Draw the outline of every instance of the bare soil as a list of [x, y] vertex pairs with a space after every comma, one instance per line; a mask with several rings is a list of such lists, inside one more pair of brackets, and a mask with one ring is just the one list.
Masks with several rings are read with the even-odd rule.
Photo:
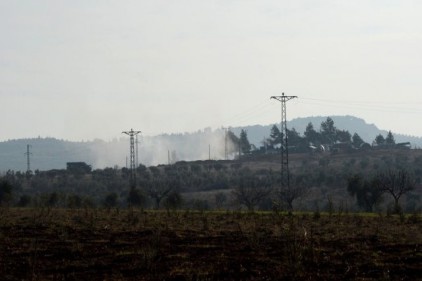
[[422, 280], [422, 222], [416, 215], [406, 217], [377, 215], [347, 214], [299, 214], [220, 212], [202, 212], [180, 211], [176, 212], [129, 210], [114, 210], [0, 209], [0, 280]]

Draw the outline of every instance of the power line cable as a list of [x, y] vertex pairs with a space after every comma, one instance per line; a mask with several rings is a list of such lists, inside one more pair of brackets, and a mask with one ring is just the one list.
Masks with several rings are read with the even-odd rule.
[[[336, 108], [340, 108], [355, 109], [373, 111], [381, 112], [398, 113], [396, 112], [405, 113], [422, 113], [422, 111], [419, 109], [407, 107], [408, 108], [402, 107], [398, 107], [396, 103], [386, 103], [364, 102], [348, 101], [344, 101], [336, 100], [338, 101], [331, 100], [317, 99], [303, 98], [304, 101], [301, 101], [302, 104], [322, 106], [336, 106]], [[404, 105], [415, 105], [415, 103], [410, 104], [402, 103]]]

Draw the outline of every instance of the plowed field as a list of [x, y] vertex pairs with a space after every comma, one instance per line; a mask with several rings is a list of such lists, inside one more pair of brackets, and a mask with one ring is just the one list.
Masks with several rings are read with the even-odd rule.
[[422, 280], [422, 224], [419, 217], [413, 216], [405, 217], [376, 215], [338, 214], [315, 216], [311, 213], [291, 215], [272, 213], [208, 212], [181, 211], [177, 212], [113, 210], [2, 209], [0, 213], [0, 280]]

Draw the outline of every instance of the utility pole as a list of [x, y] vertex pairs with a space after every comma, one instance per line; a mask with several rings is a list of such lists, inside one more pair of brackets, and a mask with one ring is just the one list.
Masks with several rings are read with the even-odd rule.
[[265, 154], [267, 154], [267, 141], [265, 136], [264, 135], [263, 142], [264, 147], [265, 151]]
[[30, 173], [31, 169], [30, 168], [30, 155], [32, 155], [32, 153], [30, 153], [30, 149], [31, 145], [27, 144], [27, 152], [23, 154], [27, 156], [27, 173]]
[[286, 109], [286, 102], [292, 99], [297, 98], [297, 96], [285, 96], [283, 92], [281, 96], [272, 96], [271, 99], [275, 99], [281, 102], [281, 131], [282, 137], [280, 151], [281, 149], [281, 188], [290, 188], [290, 176], [289, 171], [288, 148], [287, 126]]
[[139, 165], [139, 161], [138, 146], [138, 142], [139, 144], [138, 139], [138, 135], [134, 136], [136, 137], [135, 141], [136, 145], [136, 167], [140, 166]]
[[132, 129], [129, 131], [123, 131], [122, 133], [126, 134], [130, 136], [130, 173], [131, 187], [134, 188], [136, 187], [136, 174], [135, 167], [136, 169], [135, 154], [135, 136], [142, 132], [140, 131], [135, 131]]
[[241, 156], [241, 142], [239, 137], [238, 144], [238, 159], [240, 162]]
[[168, 165], [171, 165], [170, 150], [169, 149], [168, 152]]
[[225, 146], [224, 150], [225, 148], [224, 155], [224, 160], [228, 160], [228, 146], [227, 142], [228, 136], [228, 131], [227, 133], [228, 128], [226, 127], [221, 128], [225, 131]]

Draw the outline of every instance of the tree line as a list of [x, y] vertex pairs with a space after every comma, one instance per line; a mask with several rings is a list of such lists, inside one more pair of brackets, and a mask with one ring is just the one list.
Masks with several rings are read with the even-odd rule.
[[[23, 207], [32, 206], [82, 208], [83, 207], [125, 207], [132, 206], [157, 209], [169, 209], [186, 208], [190, 209], [233, 208], [245, 208], [249, 210], [290, 210], [297, 209], [310, 210], [321, 207], [326, 207], [330, 200], [339, 204], [349, 204], [348, 208], [353, 210], [374, 211], [375, 207], [392, 202], [392, 209], [399, 210], [403, 204], [405, 211], [417, 210], [421, 204], [420, 186], [422, 182], [422, 155], [413, 155], [411, 151], [398, 151], [394, 154], [389, 153], [382, 156], [366, 154], [358, 157], [333, 158], [328, 156], [309, 156], [293, 163], [291, 171], [291, 186], [281, 189], [280, 173], [279, 166], [264, 168], [255, 168], [255, 162], [249, 163], [241, 160], [233, 161], [212, 161], [178, 162], [172, 165], [164, 165], [147, 167], [140, 165], [136, 170], [136, 188], [130, 188], [130, 170], [126, 168], [111, 168], [99, 169], [88, 172], [80, 172], [63, 170], [37, 171], [33, 174], [9, 171], [0, 177], [0, 204]], [[207, 194], [201, 197], [190, 195], [199, 193]]]
[[[336, 127], [332, 118], [327, 117], [327, 119], [321, 123], [319, 129], [315, 129], [313, 123], [309, 122], [302, 135], [294, 128], [286, 130], [288, 145], [294, 152], [308, 152], [310, 147], [319, 147], [323, 145], [330, 147], [337, 143], [343, 143], [350, 144], [350, 146], [357, 149], [361, 148], [365, 144], [371, 146], [362, 139], [358, 133], [351, 133], [347, 130], [341, 130]], [[281, 132], [277, 125], [273, 125], [270, 130], [269, 137], [264, 140], [262, 144], [266, 149], [273, 150], [278, 148], [283, 144], [284, 132]], [[249, 143], [247, 136], [247, 132], [242, 129], [239, 138], [232, 133], [231, 132], [229, 137], [232, 142], [239, 144], [239, 149], [244, 155], [257, 149]], [[377, 135], [372, 142], [373, 145], [382, 146], [392, 146], [396, 144], [394, 137], [390, 130], [385, 137], [381, 134]]]

